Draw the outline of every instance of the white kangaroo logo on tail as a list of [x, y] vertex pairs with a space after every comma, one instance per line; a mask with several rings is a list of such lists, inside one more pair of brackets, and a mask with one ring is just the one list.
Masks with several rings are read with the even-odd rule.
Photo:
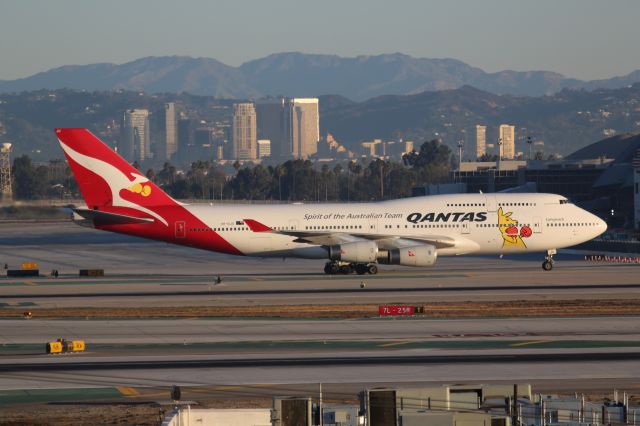
[[127, 175], [114, 166], [108, 163], [98, 159], [84, 155], [74, 150], [59, 140], [61, 146], [67, 155], [80, 165], [85, 168], [95, 173], [104, 179], [110, 188], [112, 195], [112, 205], [115, 207], [126, 207], [143, 212], [152, 216], [168, 227], [167, 221], [156, 213], [142, 206], [124, 199], [120, 195], [120, 190], [129, 188], [136, 184], [146, 183], [150, 180], [142, 175], [135, 173], [130, 173], [134, 180], [130, 180]]

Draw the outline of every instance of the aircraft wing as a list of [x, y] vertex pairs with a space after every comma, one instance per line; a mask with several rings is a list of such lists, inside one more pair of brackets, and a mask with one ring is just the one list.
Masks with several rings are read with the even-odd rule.
[[336, 245], [359, 241], [368, 240], [376, 241], [381, 249], [392, 249], [415, 246], [421, 244], [429, 244], [439, 248], [445, 248], [457, 246], [466, 241], [446, 236], [425, 234], [420, 236], [402, 237], [391, 234], [370, 234], [346, 232], [326, 231], [317, 231], [275, 230], [261, 223], [251, 219], [245, 219], [244, 221], [251, 230], [255, 232], [265, 232], [291, 236], [296, 238], [295, 242], [317, 245]]
[[306, 243], [317, 245], [336, 245], [359, 241], [368, 240], [376, 241], [381, 249], [391, 249], [415, 246], [419, 244], [430, 244], [438, 248], [452, 247], [456, 245], [456, 240], [450, 237], [444, 236], [430, 235], [406, 237], [401, 237], [396, 235], [382, 234], [368, 234], [333, 232], [316, 232], [294, 231], [273, 231], [277, 233], [296, 237], [295, 242]]

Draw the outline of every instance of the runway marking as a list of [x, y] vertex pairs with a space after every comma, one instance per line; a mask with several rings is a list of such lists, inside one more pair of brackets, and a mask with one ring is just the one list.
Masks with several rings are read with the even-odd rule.
[[24, 284], [32, 286], [37, 286], [38, 284], [32, 281], [23, 281], [23, 285]]
[[166, 396], [167, 392], [165, 391], [161, 392], [155, 392], [143, 393], [139, 393], [132, 395], [126, 395], [129, 396], [133, 397], [137, 397], [139, 396], [143, 398], [158, 397]]
[[263, 278], [255, 277], [251, 279], [253, 280], [251, 281], [264, 281], [264, 279]]
[[139, 396], [140, 394], [137, 390], [131, 387], [122, 386], [118, 386], [120, 387], [117, 387], [117, 390], [124, 395], [129, 396]]
[[536, 340], [538, 341], [519, 342], [521, 343], [512, 344], [509, 346], [515, 347], [531, 345], [554, 342], [554, 340]]
[[398, 346], [413, 343], [415, 343], [415, 341], [403, 341], [399, 342], [394, 342], [381, 345], [378, 346], [380, 347], [385, 347]]

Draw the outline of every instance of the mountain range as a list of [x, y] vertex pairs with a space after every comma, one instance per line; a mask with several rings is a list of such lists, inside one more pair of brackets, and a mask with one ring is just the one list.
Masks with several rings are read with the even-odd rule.
[[356, 101], [360, 101], [384, 95], [410, 95], [428, 91], [452, 90], [465, 86], [471, 86], [495, 94], [507, 94], [523, 96], [538, 96], [555, 93], [566, 88], [594, 90], [599, 88], [612, 89], [624, 87], [640, 81], [640, 69], [627, 75], [602, 80], [584, 81], [548, 71], [504, 71], [489, 73], [455, 59], [438, 59], [416, 58], [400, 53], [350, 57], [289, 52], [275, 54], [246, 62], [238, 67], [229, 66], [215, 59], [180, 56], [146, 57], [122, 64], [104, 63], [62, 66], [24, 78], [13, 80], [0, 80], [0, 94], [43, 89], [106, 90], [130, 90], [151, 93], [188, 93], [234, 99], [243, 99], [276, 96], [304, 97], [336, 94]]

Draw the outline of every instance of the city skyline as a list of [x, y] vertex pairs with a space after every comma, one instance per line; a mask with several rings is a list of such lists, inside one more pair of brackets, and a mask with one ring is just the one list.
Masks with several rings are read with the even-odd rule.
[[[32, 0], [24, 2], [11, 2], [3, 6], [0, 16], [0, 37], [7, 42], [0, 45], [0, 55], [3, 59], [0, 80], [20, 78], [63, 65], [112, 62], [121, 63], [147, 56], [184, 55], [198, 57], [212, 57], [233, 66], [274, 53], [290, 51], [337, 55], [349, 57], [399, 52], [420, 58], [454, 58], [489, 72], [505, 70], [547, 70], [586, 80], [623, 75], [640, 68], [640, 59], [635, 53], [635, 17], [640, 15], [640, 3], [625, 0], [608, 4], [591, 0], [555, 2], [515, 3], [504, 0], [454, 2], [405, 0], [402, 5], [391, 5], [382, 1], [367, 1], [367, 20], [362, 20], [360, 14], [364, 3], [360, 1], [343, 3], [332, 0], [319, 4], [300, 5], [292, 0], [253, 4], [251, 8], [232, 2], [191, 1], [187, 4], [158, 1], [152, 11], [145, 2], [127, 3], [127, 15], [112, 4], [86, 3], [69, 0], [51, 2]], [[238, 24], [236, 16], [242, 16], [247, 38], [229, 40]], [[385, 28], [391, 22], [403, 22], [392, 35], [387, 31], [370, 31], [371, 28]], [[331, 23], [332, 31], [308, 25], [309, 16], [315, 21]], [[145, 37], [137, 37], [140, 16], [145, 16]], [[28, 34], [24, 30], [24, 22], [30, 22]], [[216, 17], [215, 25], [210, 25], [211, 17]], [[165, 31], [169, 24], [175, 30]]]

